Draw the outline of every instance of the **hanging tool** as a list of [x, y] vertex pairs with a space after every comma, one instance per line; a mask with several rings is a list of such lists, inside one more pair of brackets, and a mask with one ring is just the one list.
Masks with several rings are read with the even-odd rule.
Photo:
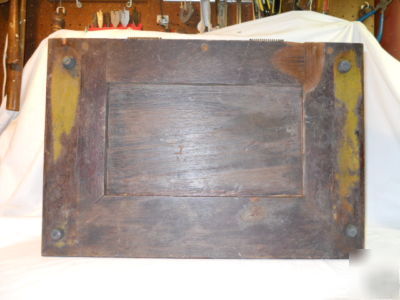
[[301, 6], [300, 5], [300, 0], [295, 0], [293, 4], [294, 4], [293, 10], [302, 10]]
[[307, 4], [308, 6], [310, 11], [314, 10], [313, 9], [313, 0], [309, 0]]
[[54, 32], [58, 30], [66, 28], [65, 27], [65, 19], [66, 11], [65, 7], [62, 6], [62, 1], [60, 0], [59, 2], [59, 6], [57, 7], [55, 13], [53, 14], [52, 21], [53, 19], [52, 27], [52, 31]]
[[365, 1], [364, 4], [363, 3], [360, 7], [360, 10], [359, 17], [362, 17], [373, 10], [374, 10], [373, 6], [372, 5], [371, 6], [369, 2]]
[[118, 27], [118, 26], [120, 22], [120, 15], [119, 11], [112, 11], [110, 12], [111, 18], [111, 23], [115, 28]]
[[110, 12], [105, 12], [104, 11], [103, 16], [104, 27], [108, 27], [107, 28], [111, 27], [111, 19]]
[[380, 43], [383, 37], [384, 27], [385, 11], [387, 7], [391, 4], [392, 0], [381, 0], [379, 4], [375, 7], [376, 8], [358, 19], [358, 21], [362, 22], [374, 15], [380, 10], [380, 19], [378, 32], [377, 39]]
[[256, 19], [262, 18], [261, 17], [261, 13], [259, 5], [257, 0], [252, 0], [253, 2], [253, 14]]
[[323, 5], [322, 13], [324, 14], [328, 14], [329, 12], [329, 0], [324, 0]]
[[93, 17], [92, 18], [91, 25], [89, 25], [93, 28], [98, 28], [97, 13], [98, 12], [94, 13]]
[[127, 26], [129, 23], [130, 18], [130, 14], [128, 10], [125, 9], [120, 11], [120, 21], [123, 27], [127, 27]]
[[210, 0], [200, 0], [200, 17], [201, 17], [200, 21], [197, 26], [198, 31], [201, 33], [202, 33], [207, 30], [207, 31], [211, 31], [212, 30], [211, 19], [211, 11]]
[[282, 5], [281, 0], [273, 0], [272, 13], [273, 14], [277, 14], [281, 13]]
[[76, 0], [76, 7], [78, 8], [82, 8], [83, 6], [82, 2], [80, 0]]
[[236, 23], [239, 24], [241, 23], [241, 18], [242, 10], [241, 12], [242, 5], [241, 0], [237, 0], [236, 7]]
[[254, 6], [254, 13], [256, 18], [258, 19], [264, 17], [264, 8], [262, 0], [253, 0]]
[[194, 8], [191, 2], [192, 1], [183, 1], [185, 2], [181, 2], [180, 8], [179, 17], [182, 23], [188, 23], [188, 22], [193, 15], [194, 11]]
[[270, 16], [272, 14], [272, 10], [271, 3], [270, 4], [269, 0], [258, 0], [258, 5], [260, 9], [260, 11], [261, 17]]
[[128, 0], [126, 4], [127, 9], [128, 8], [131, 8], [133, 4], [133, 1], [132, 0]]
[[140, 19], [141, 15], [140, 14], [136, 9], [136, 6], [133, 10], [132, 16], [133, 22], [136, 25], [134, 26], [138, 26], [140, 23]]
[[97, 18], [97, 27], [99, 28], [103, 28], [104, 21], [103, 14], [102, 10], [99, 10], [99, 12], [98, 10], [96, 14]]
[[218, 3], [218, 8], [217, 6], [218, 11], [218, 15], [217, 19], [219, 28], [222, 28], [227, 26], [227, 10], [228, 6], [226, 0], [220, 0]]

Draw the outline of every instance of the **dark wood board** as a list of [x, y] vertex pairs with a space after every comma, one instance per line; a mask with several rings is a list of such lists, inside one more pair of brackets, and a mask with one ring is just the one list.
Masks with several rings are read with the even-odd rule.
[[[363, 248], [364, 238], [363, 67], [362, 45], [249, 41], [165, 40], [132, 39], [128, 40], [65, 39], [51, 39], [49, 45], [44, 183], [43, 255], [62, 256], [215, 258], [347, 258], [352, 250]], [[69, 69], [62, 65], [64, 57], [74, 57], [76, 64]], [[352, 66], [347, 72], [339, 72], [339, 63], [347, 60]]]

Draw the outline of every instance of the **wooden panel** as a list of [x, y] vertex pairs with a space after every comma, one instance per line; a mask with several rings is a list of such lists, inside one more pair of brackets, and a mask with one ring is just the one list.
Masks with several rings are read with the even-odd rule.
[[145, 85], [111, 84], [109, 92], [108, 139], [107, 164], [107, 194], [198, 196], [233, 196], [302, 195], [301, 115], [302, 111], [301, 88], [297, 87], [202, 85]]
[[[299, 86], [298, 79], [282, 73], [277, 73], [275, 68], [271, 67], [273, 55], [266, 55], [264, 44], [256, 41], [234, 41], [162, 40], [151, 40], [134, 39], [130, 40], [113, 40], [108, 43], [108, 53], [107, 62], [113, 62], [107, 65], [107, 82], [161, 83], [192, 83], [215, 84], [287, 84]], [[304, 59], [304, 49], [298, 49], [289, 55], [291, 59]], [[280, 49], [285, 47], [285, 43], [270, 43], [271, 53], [275, 53]], [[299, 69], [299, 76], [303, 76], [304, 69]], [[155, 47], [161, 49], [157, 53], [153, 51]], [[127, 48], [131, 49], [129, 55], [125, 53]]]
[[[329, 258], [347, 255], [343, 253], [338, 255], [335, 242], [331, 237], [333, 233], [329, 227], [329, 223], [321, 221], [318, 215], [310, 215], [305, 218], [307, 208], [302, 198], [269, 198], [253, 197], [249, 198], [227, 197], [208, 198], [200, 197], [119, 197], [107, 196], [94, 207], [94, 212], [83, 211], [81, 217], [82, 223], [80, 227], [80, 246], [69, 249], [66, 254], [75, 256], [146, 257], [203, 258]], [[84, 219], [91, 225], [84, 224]]]
[[[43, 241], [42, 255], [134, 257], [282, 258], [347, 258], [350, 251], [363, 247], [364, 235], [363, 84], [362, 44], [315, 44], [227, 42], [141, 40], [123, 41], [71, 39], [50, 41], [46, 132]], [[218, 152], [214, 162], [212, 154], [196, 160], [198, 164], [215, 164], [219, 167], [208, 172], [221, 172], [218, 177], [207, 176], [207, 180], [220, 183], [227, 179], [224, 163], [228, 162], [236, 166], [229, 171], [253, 168], [258, 163], [268, 171], [272, 161], [282, 165], [286, 154], [290, 158], [290, 171], [281, 179], [290, 195], [269, 195], [277, 187], [268, 184], [269, 171], [255, 179], [240, 177], [245, 192], [231, 188], [236, 186], [231, 182], [222, 189], [215, 185], [209, 194], [206, 184], [200, 183], [197, 191], [189, 185], [194, 183], [184, 176], [178, 187], [162, 183], [190, 168], [188, 161], [177, 161], [186, 155], [184, 142], [182, 152], [178, 142], [169, 148], [161, 139], [180, 138], [185, 142], [192, 133], [198, 133], [211, 146], [219, 145], [225, 152]], [[180, 62], [201, 54], [205, 44], [226, 54], [233, 49], [239, 53], [255, 48], [245, 59], [233, 51], [229, 57], [234, 65], [238, 57], [242, 58], [239, 71], [232, 72], [228, 63], [224, 72], [211, 60], [204, 60], [210, 72], [190, 77], [190, 68]], [[128, 76], [125, 82], [115, 82], [117, 74], [106, 69], [120, 63], [122, 55], [128, 63], [134, 61], [137, 51], [148, 48], [148, 57], [171, 57], [172, 61], [161, 60], [159, 67], [145, 70], [146, 60], [136, 59], [136, 68], [148, 72], [140, 78], [149, 82], [135, 82], [136, 77]], [[278, 150], [274, 154], [256, 147], [249, 150], [252, 155], [239, 157], [244, 145], [250, 141], [264, 141]], [[78, 62], [75, 68], [65, 69], [61, 64], [63, 56], [74, 56]], [[270, 134], [273, 114], [283, 114], [274, 134]], [[166, 77], [158, 70], [168, 70], [178, 82], [165, 83]], [[120, 159], [126, 164], [117, 166], [129, 171], [124, 175], [118, 174], [113, 164]], [[201, 140], [192, 139], [189, 148], [206, 149]], [[339, 66], [346, 59], [352, 67], [345, 72], [339, 72]], [[121, 72], [129, 76], [133, 64], [121, 65]], [[119, 146], [130, 148], [122, 156], [112, 152]], [[210, 83], [208, 74], [224, 74], [218, 77], [215, 83]], [[146, 182], [138, 178], [149, 170], [153, 172]], [[123, 194], [109, 195], [107, 189], [116, 189]], [[115, 49], [115, 56], [107, 56], [108, 47]], [[176, 48], [186, 55], [172, 55]], [[127, 176], [128, 183], [121, 180], [117, 176]], [[234, 148], [237, 157], [228, 156]], [[300, 169], [302, 180], [294, 175]], [[302, 195], [296, 195], [302, 182]], [[215, 129], [220, 139], [210, 134]], [[286, 133], [281, 128], [295, 128]], [[296, 160], [302, 156], [301, 168]], [[199, 169], [192, 168], [196, 177]]]

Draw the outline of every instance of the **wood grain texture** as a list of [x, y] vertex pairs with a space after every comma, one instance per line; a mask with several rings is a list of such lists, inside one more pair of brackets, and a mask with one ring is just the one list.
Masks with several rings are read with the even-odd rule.
[[151, 85], [113, 84], [109, 88], [108, 142], [107, 161], [107, 194], [157, 195], [182, 196], [256, 196], [279, 195], [302, 195], [301, 115], [302, 111], [301, 89], [296, 87], [261, 86]]
[[281, 198], [209, 197], [119, 197], [107, 196], [96, 204], [95, 212], [84, 211], [80, 218], [87, 221], [80, 231], [80, 247], [76, 248], [69, 254], [75, 256], [145, 257], [190, 258], [329, 258], [338, 257], [329, 228], [329, 223], [321, 222], [319, 215], [308, 215], [306, 219], [307, 209], [304, 205], [304, 198]]
[[[109, 63], [107, 67], [107, 82], [114, 82], [151, 83], [220, 84], [242, 85], [247, 84], [259, 84], [300, 85], [299, 80], [284, 73], [278, 72], [271, 65], [273, 61], [273, 53], [287, 46], [282, 42], [270, 43], [267, 50], [264, 43], [256, 41], [218, 41], [184, 40], [153, 40], [131, 39], [129, 40], [111, 40], [107, 45], [109, 50], [107, 59]], [[292, 59], [297, 60], [298, 56], [291, 52], [286, 59]], [[154, 51], [154, 49], [169, 49], [167, 50]], [[127, 56], [126, 49], [130, 49]]]
[[[130, 41], [72, 39], [64, 41], [57, 40], [50, 42], [46, 138], [43, 237], [42, 255], [61, 256], [251, 258], [347, 258], [351, 251], [364, 246], [364, 181], [362, 63], [362, 44], [296, 44], [290, 43], [138, 40]], [[70, 132], [61, 137], [62, 150], [58, 159], [53, 161], [53, 127], [59, 125], [51, 117], [55, 67], [63, 56], [72, 54], [77, 56], [81, 86], [75, 121]], [[337, 71], [338, 63], [344, 59], [351, 60], [353, 68], [347, 75]], [[203, 58], [203, 48], [211, 52], [210, 57], [204, 59], [198, 73], [193, 75], [193, 68], [201, 65], [190, 57]], [[65, 234], [61, 240], [53, 241], [49, 235], [54, 228], [62, 228]], [[346, 234], [348, 226], [354, 226], [357, 231], [353, 237]], [[216, 57], [227, 64], [219, 64]], [[114, 55], [107, 53], [112, 47]], [[276, 166], [285, 168], [277, 171]]]

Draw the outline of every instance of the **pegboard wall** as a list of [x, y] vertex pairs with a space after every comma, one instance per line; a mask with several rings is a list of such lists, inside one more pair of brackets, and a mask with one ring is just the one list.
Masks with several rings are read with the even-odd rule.
[[[337, 17], [352, 21], [356, 21], [361, 16], [359, 15], [361, 6], [367, 1], [371, 6], [374, 6], [374, 0], [349, 0], [345, 1], [331, 0], [330, 5], [329, 14]], [[364, 23], [367, 27], [373, 34], [374, 31], [374, 18], [370, 16]]]
[[[180, 2], [166, 2], [158, 0], [143, 0], [139, 2], [134, 2], [134, 6], [141, 15], [141, 22], [146, 30], [165, 31], [165, 29], [156, 23], [156, 16], [162, 14], [169, 16], [169, 31], [184, 33], [197, 33], [196, 26], [200, 19], [198, 3], [194, 3], [195, 9], [195, 13], [188, 24], [183, 24], [179, 18], [179, 12]], [[52, 17], [58, 4], [47, 0], [28, 0], [27, 33], [27, 40], [26, 51], [28, 56], [32, 53], [40, 41], [46, 37], [51, 33], [52, 21]], [[96, 11], [101, 10], [104, 12], [108, 12], [112, 10], [122, 10], [125, 6], [127, 1], [121, 2], [104, 2], [83, 2], [83, 8], [77, 8], [74, 2], [64, 2], [63, 5], [66, 9], [66, 13], [65, 20], [67, 29], [79, 30], [83, 30], [92, 23], [93, 17]], [[242, 4], [242, 20], [247, 21], [252, 19], [252, 9], [250, 4]], [[228, 24], [234, 24], [235, 18], [235, 4], [229, 4]], [[213, 25], [216, 25], [216, 8], [214, 4], [211, 4]]]

